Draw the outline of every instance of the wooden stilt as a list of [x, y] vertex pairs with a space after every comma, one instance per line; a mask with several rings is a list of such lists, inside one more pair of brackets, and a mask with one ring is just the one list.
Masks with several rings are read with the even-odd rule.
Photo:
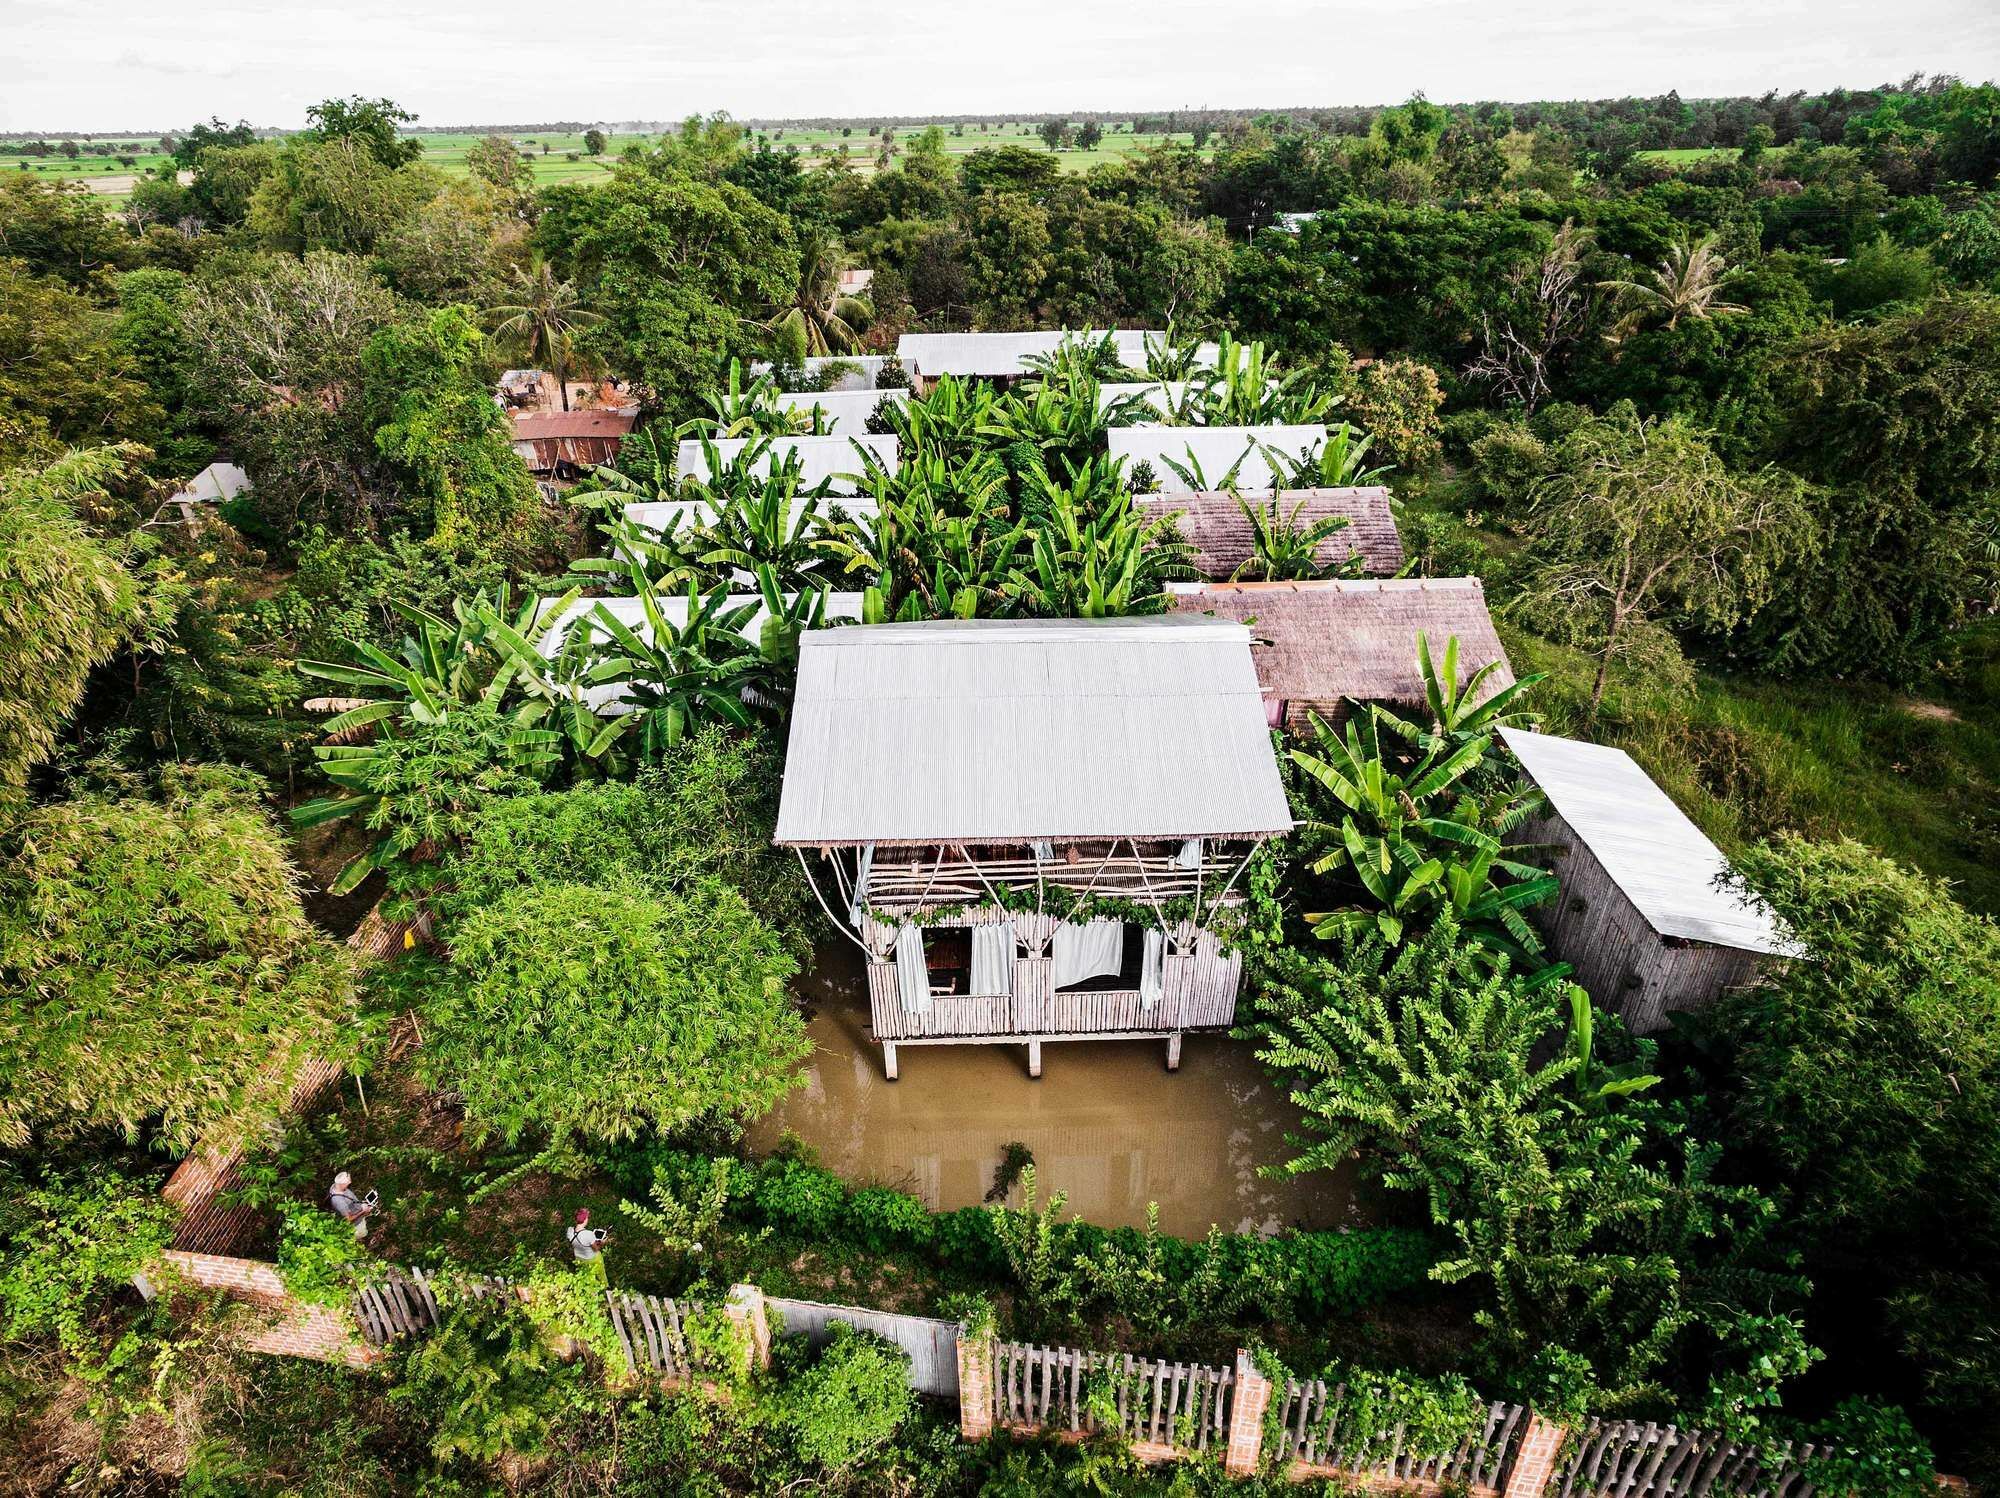
[[1180, 1065], [1181, 1055], [1182, 1035], [1181, 1031], [1174, 1031], [1167, 1039], [1166, 1067], [1169, 1072], [1177, 1072]]
[[886, 1078], [892, 1082], [898, 1080], [899, 1073], [898, 1066], [897, 1046], [892, 1042], [884, 1043], [884, 1062]]
[[1030, 1078], [1039, 1079], [1042, 1074], [1042, 1048], [1040, 1040], [1032, 1039], [1028, 1042], [1028, 1066]]

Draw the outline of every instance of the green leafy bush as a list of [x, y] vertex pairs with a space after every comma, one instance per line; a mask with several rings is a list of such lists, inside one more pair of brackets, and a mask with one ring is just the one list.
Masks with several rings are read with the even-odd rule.
[[780, 1368], [781, 1381], [772, 1402], [775, 1420], [785, 1429], [801, 1458], [832, 1474], [844, 1473], [890, 1441], [915, 1412], [916, 1398], [908, 1384], [909, 1358], [892, 1344], [838, 1321], [830, 1326], [831, 1340], [808, 1363]]
[[1938, 1490], [1931, 1446], [1913, 1426], [1901, 1408], [1856, 1397], [1844, 1401], [1810, 1433], [1824, 1449], [1806, 1464], [1806, 1472], [1816, 1491], [1830, 1498], [1933, 1498]]
[[133, 1275], [152, 1266], [171, 1241], [176, 1210], [159, 1195], [156, 1181], [131, 1177], [101, 1166], [70, 1175], [51, 1175], [29, 1184], [0, 1179], [0, 1316], [10, 1339], [53, 1336], [72, 1353], [87, 1345], [86, 1322], [106, 1296], [129, 1289]]
[[278, 1204], [282, 1220], [276, 1260], [288, 1291], [299, 1300], [340, 1308], [347, 1304], [368, 1268], [374, 1263], [354, 1233], [353, 1226], [324, 1207], [287, 1198]]
[[854, 1192], [847, 1200], [844, 1218], [846, 1228], [857, 1240], [872, 1250], [881, 1252], [900, 1247], [916, 1247], [928, 1244], [931, 1234], [932, 1215], [920, 1201], [906, 1193], [883, 1187], [866, 1187]]
[[588, 1401], [582, 1365], [559, 1360], [533, 1318], [514, 1296], [453, 1299], [434, 1334], [407, 1340], [400, 1381], [389, 1393], [390, 1400], [413, 1408], [429, 1425], [431, 1450], [440, 1460], [461, 1456], [484, 1462], [510, 1456], [533, 1457], [545, 1451], [556, 1423]]

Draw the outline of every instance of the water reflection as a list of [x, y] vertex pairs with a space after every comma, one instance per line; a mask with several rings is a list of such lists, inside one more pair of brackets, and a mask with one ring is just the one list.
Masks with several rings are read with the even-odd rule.
[[1349, 1176], [1324, 1173], [1272, 1181], [1257, 1168], [1281, 1160], [1297, 1112], [1265, 1082], [1247, 1046], [1222, 1038], [1188, 1037], [1178, 1074], [1164, 1071], [1164, 1041], [1046, 1044], [1041, 1081], [1027, 1078], [1023, 1047], [990, 1045], [903, 1047], [899, 1082], [884, 1080], [879, 1047], [869, 1040], [858, 956], [850, 949], [825, 951], [809, 988], [815, 1049], [806, 1086], [750, 1131], [753, 1148], [769, 1150], [789, 1131], [806, 1141], [821, 1162], [851, 1181], [898, 1186], [940, 1209], [982, 1201], [1009, 1140], [1031, 1149], [1044, 1192], [1067, 1191], [1071, 1210], [1100, 1225], [1143, 1225], [1148, 1202], [1158, 1202], [1163, 1231], [1198, 1237], [1214, 1222], [1230, 1232], [1364, 1223]]

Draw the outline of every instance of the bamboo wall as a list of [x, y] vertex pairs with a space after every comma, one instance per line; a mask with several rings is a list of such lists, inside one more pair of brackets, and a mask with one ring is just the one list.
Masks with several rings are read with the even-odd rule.
[[1576, 981], [1586, 988], [1599, 1006], [1617, 1012], [1634, 1033], [1645, 1034], [1666, 1028], [1670, 1012], [1699, 1009], [1725, 990], [1753, 981], [1759, 970], [1760, 956], [1735, 949], [1665, 937], [1656, 932], [1560, 815], [1551, 812], [1522, 828], [1521, 841], [1555, 845], [1551, 868], [1562, 884], [1557, 900], [1530, 914], [1547, 935], [1553, 955], [1573, 965]]

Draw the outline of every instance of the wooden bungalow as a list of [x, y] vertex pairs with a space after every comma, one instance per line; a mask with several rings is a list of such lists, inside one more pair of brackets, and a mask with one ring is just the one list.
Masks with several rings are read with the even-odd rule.
[[1500, 665], [1481, 686], [1487, 696], [1515, 680], [1476, 578], [1383, 579], [1201, 584], [1176, 589], [1175, 605], [1182, 612], [1212, 615], [1248, 624], [1255, 640], [1252, 650], [1270, 724], [1303, 729], [1309, 711], [1334, 724], [1344, 720], [1351, 701], [1384, 703], [1406, 709], [1422, 708], [1426, 696], [1419, 664], [1418, 633], [1426, 634], [1436, 662], [1453, 636], [1459, 640], [1461, 685], [1488, 662]]
[[[893, 1079], [902, 1045], [1023, 1043], [1036, 1077], [1045, 1041], [1165, 1038], [1169, 1068], [1177, 1066], [1182, 1032], [1232, 1025], [1241, 963], [1214, 930], [1216, 912], [1240, 903], [1239, 876], [1255, 846], [1292, 826], [1263, 715], [1246, 629], [1235, 623], [1168, 615], [1144, 619], [947, 621], [814, 631], [803, 636], [775, 842], [795, 849], [830, 915], [850, 930], [866, 957], [872, 1028]], [[1117, 919], [1091, 900], [1116, 901]]]
[[513, 448], [534, 475], [552, 478], [574, 478], [593, 467], [613, 463], [623, 438], [633, 430], [637, 414], [630, 410], [591, 409], [568, 411], [519, 411], [512, 414]]
[[1629, 756], [1617, 748], [1507, 727], [1501, 737], [1548, 802], [1545, 814], [1521, 830], [1519, 840], [1552, 845], [1561, 895], [1535, 914], [1547, 931], [1554, 955], [1574, 966], [1576, 979], [1599, 1005], [1618, 1013], [1636, 1034], [1661, 1030], [1672, 1012], [1697, 1009], [1725, 990], [1752, 982], [1767, 964], [1795, 955], [1797, 950], [1767, 905], [1727, 884], [1728, 863], [1720, 851]]
[[1143, 462], [1153, 473], [1152, 493], [1183, 495], [1225, 485], [1247, 493], [1285, 487], [1291, 482], [1288, 464], [1317, 456], [1329, 436], [1324, 424], [1308, 424], [1253, 426], [1157, 426], [1113, 427], [1105, 433], [1110, 457], [1125, 460], [1128, 477]]
[[[1316, 564], [1327, 569], [1357, 557], [1365, 575], [1389, 578], [1402, 570], [1406, 559], [1386, 488], [1375, 486], [1279, 491], [1275, 496], [1280, 516], [1302, 529], [1336, 516], [1348, 524], [1325, 539], [1315, 551]], [[1218, 582], [1232, 581], [1254, 555], [1253, 526], [1244, 504], [1258, 509], [1271, 502], [1273, 496], [1243, 497], [1223, 490], [1188, 494], [1141, 496], [1135, 501], [1142, 512], [1153, 514], [1178, 513], [1181, 537], [1195, 548], [1194, 566], [1203, 578]]]

